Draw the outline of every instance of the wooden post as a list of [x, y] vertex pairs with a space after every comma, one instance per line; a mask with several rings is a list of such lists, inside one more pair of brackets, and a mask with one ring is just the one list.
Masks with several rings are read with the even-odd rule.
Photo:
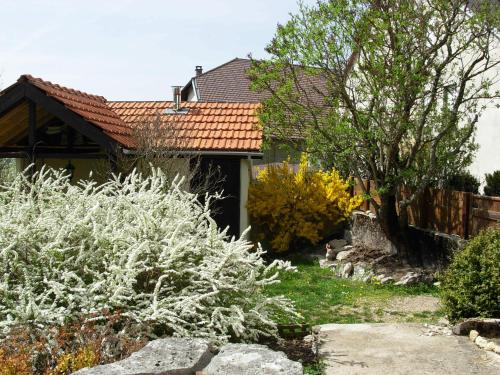
[[462, 234], [464, 239], [468, 239], [470, 234], [470, 230], [471, 230], [470, 226], [472, 211], [472, 206], [471, 208], [473, 194], [469, 192], [466, 192], [462, 193]]

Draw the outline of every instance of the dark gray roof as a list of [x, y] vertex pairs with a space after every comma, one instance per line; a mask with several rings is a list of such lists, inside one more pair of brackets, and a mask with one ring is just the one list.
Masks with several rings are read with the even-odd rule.
[[[257, 93], [250, 90], [250, 80], [246, 73], [251, 65], [251, 61], [247, 59], [236, 58], [230, 61], [193, 78], [197, 91], [199, 101], [214, 102], [260, 102], [264, 96], [262, 93]], [[186, 91], [192, 87], [192, 80], [183, 90], [184, 94], [187, 95]]]
[[[252, 62], [248, 59], [236, 58], [224, 64], [203, 73], [193, 78], [183, 89], [183, 100], [187, 100], [187, 92], [192, 89], [193, 83], [197, 91], [198, 100], [206, 102], [260, 102], [271, 94], [264, 92], [255, 92], [250, 89], [251, 81], [247, 74], [247, 70], [251, 67]], [[302, 87], [312, 96], [316, 96], [313, 100], [318, 103], [323, 102], [323, 97], [318, 92], [326, 93], [325, 81], [317, 77], [299, 73]]]

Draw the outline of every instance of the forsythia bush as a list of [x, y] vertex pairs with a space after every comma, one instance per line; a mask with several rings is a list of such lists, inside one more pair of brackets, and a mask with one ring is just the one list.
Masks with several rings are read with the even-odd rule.
[[124, 178], [118, 177], [100, 186], [93, 182], [82, 182], [75, 186], [70, 184], [63, 171], [41, 170], [31, 180], [20, 174], [12, 183], [0, 187], [0, 333], [16, 325], [30, 324], [45, 325], [63, 324], [81, 316], [95, 315], [98, 320], [103, 311], [120, 311], [124, 317], [145, 327], [161, 327], [163, 332], [173, 335], [207, 337], [223, 342], [233, 335], [242, 340], [254, 340], [260, 335], [276, 334], [275, 314], [296, 315], [291, 301], [283, 297], [268, 297], [261, 292], [264, 286], [278, 282], [279, 271], [291, 269], [290, 263], [277, 262], [267, 265], [262, 258], [264, 252], [260, 247], [253, 252], [252, 244], [243, 239], [229, 239], [210, 217], [209, 198], [206, 205], [201, 205], [196, 196], [181, 189], [182, 180], [177, 179], [172, 183], [158, 170], [146, 178], [135, 172]]
[[326, 230], [345, 220], [355, 208], [361, 204], [362, 198], [358, 196], [351, 197], [347, 190], [349, 186], [348, 181], [343, 181], [337, 171], [309, 171], [307, 157], [302, 157], [298, 172], [294, 174], [288, 162], [277, 165], [271, 165], [260, 171], [256, 179], [251, 186], [249, 191], [248, 208], [251, 221], [258, 234], [260, 240], [268, 240], [275, 251], [287, 251], [298, 239], [305, 239], [314, 245], [327, 234]]

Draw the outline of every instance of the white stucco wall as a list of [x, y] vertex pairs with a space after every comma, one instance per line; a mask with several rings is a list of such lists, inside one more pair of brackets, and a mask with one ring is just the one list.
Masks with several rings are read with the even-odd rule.
[[247, 159], [241, 159], [240, 164], [240, 235], [248, 228], [249, 224], [249, 220], [247, 207], [248, 197], [248, 190], [250, 185], [251, 177], [251, 165], [252, 161]]
[[[493, 103], [488, 103], [486, 108], [483, 112], [477, 124], [476, 142], [479, 146], [475, 159], [469, 169], [472, 174], [479, 178], [483, 187], [485, 183], [485, 173], [491, 173], [496, 170], [500, 170], [500, 109], [496, 108], [496, 104], [500, 104], [500, 98]], [[500, 68], [490, 72], [492, 79], [500, 80]], [[500, 82], [498, 82], [492, 87], [491, 92], [500, 91]]]

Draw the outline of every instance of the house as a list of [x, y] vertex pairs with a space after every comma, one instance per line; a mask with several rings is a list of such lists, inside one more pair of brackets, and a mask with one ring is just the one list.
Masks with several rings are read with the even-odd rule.
[[[234, 102], [259, 103], [270, 96], [270, 92], [256, 92], [251, 89], [251, 81], [247, 73], [253, 62], [249, 59], [236, 58], [205, 72], [200, 65], [195, 67], [195, 74], [181, 90], [182, 100], [193, 102]], [[263, 150], [263, 158], [256, 161], [254, 165], [276, 163], [281, 163], [289, 157], [297, 163], [300, 156], [296, 141], [286, 145], [271, 138], [267, 138], [266, 146]], [[308, 95], [303, 95], [319, 106], [324, 105], [324, 100], [327, 94], [326, 80], [322, 79], [321, 75], [315, 75], [305, 74], [303, 67], [297, 66], [295, 73], [300, 81], [302, 90]]]
[[175, 149], [178, 143], [167, 134], [175, 134], [176, 139], [182, 139], [182, 149], [175, 150], [175, 157], [186, 160], [184, 168], [190, 168], [188, 161], [191, 156], [199, 157], [201, 170], [215, 165], [226, 179], [220, 183], [226, 198], [220, 201], [215, 219], [222, 228], [229, 226], [229, 234], [239, 235], [248, 225], [246, 202], [253, 160], [262, 158], [262, 135], [256, 114], [259, 104], [255, 102], [181, 102], [179, 94], [174, 101], [145, 101], [111, 102], [100, 96], [88, 94], [24, 74], [11, 86], [0, 92], [0, 158], [16, 158], [19, 170], [33, 163], [37, 169], [43, 164], [59, 168], [68, 168], [75, 179], [88, 178], [90, 172], [104, 165], [114, 170], [119, 169], [118, 160], [131, 159], [138, 148], [137, 131], [141, 132], [141, 125], [145, 119], [153, 117], [159, 119], [160, 125], [174, 130], [165, 134], [158, 144]]

